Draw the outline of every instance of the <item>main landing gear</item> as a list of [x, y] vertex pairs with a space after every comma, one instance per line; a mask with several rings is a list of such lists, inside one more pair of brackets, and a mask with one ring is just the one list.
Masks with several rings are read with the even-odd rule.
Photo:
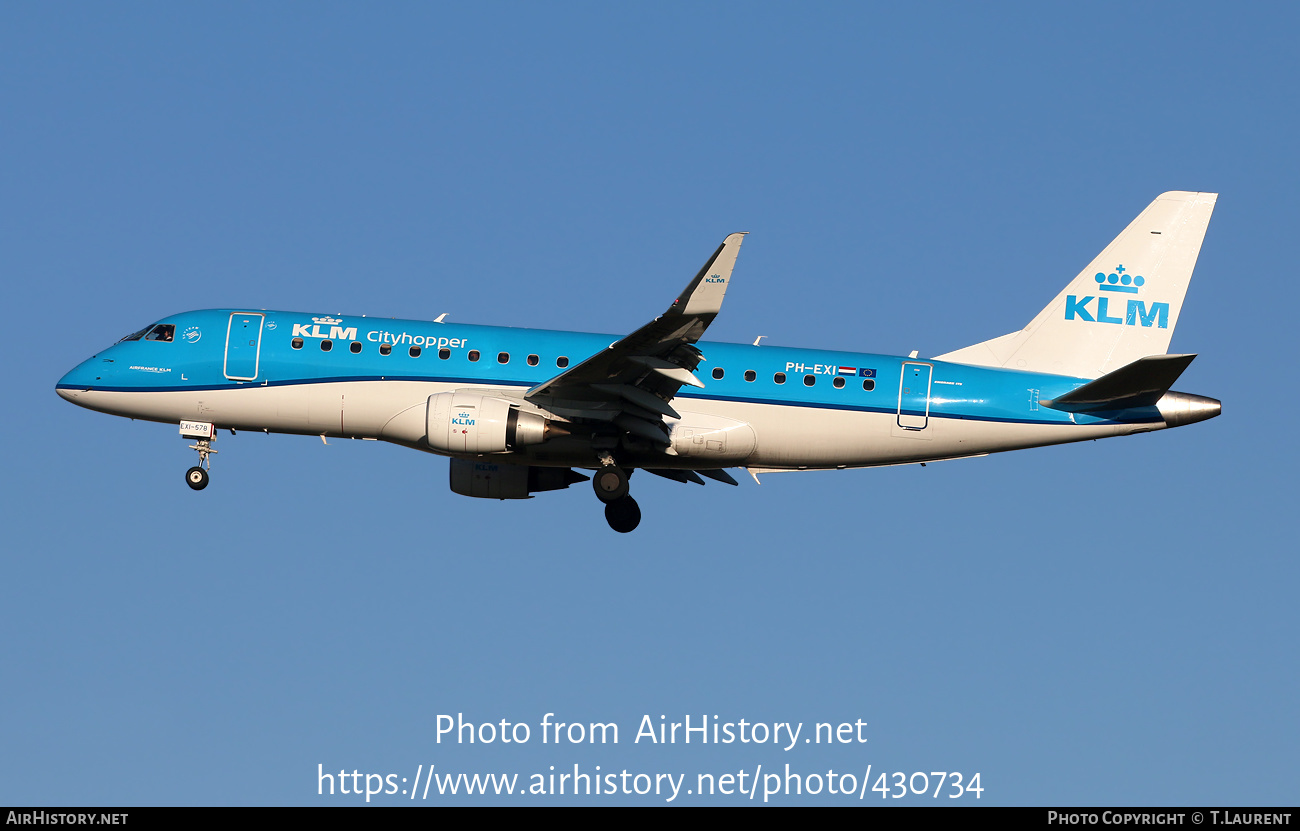
[[625, 496], [620, 499], [605, 505], [605, 517], [610, 527], [618, 533], [629, 533], [638, 526], [641, 519], [641, 513], [638, 503], [630, 496]]
[[602, 464], [592, 479], [593, 487], [598, 498], [605, 503], [605, 517], [610, 527], [618, 533], [629, 533], [638, 526], [641, 519], [641, 512], [638, 504], [629, 494], [628, 473], [618, 466], [610, 456], [606, 456], [601, 459]]
[[198, 452], [200, 459], [200, 464], [190, 468], [185, 475], [186, 482], [190, 488], [197, 491], [205, 488], [209, 482], [209, 456], [218, 452], [211, 448], [211, 439], [199, 439], [196, 444], [190, 445], [190, 449], [194, 449]]

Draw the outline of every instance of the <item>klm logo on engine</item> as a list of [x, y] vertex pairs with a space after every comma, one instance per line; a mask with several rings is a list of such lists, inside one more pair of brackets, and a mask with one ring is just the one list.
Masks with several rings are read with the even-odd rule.
[[[1110, 301], [1116, 298], [1103, 294], [1098, 296], [1085, 296], [1067, 295], [1065, 310], [1065, 319], [1133, 326], [1168, 328], [1169, 306], [1168, 302], [1152, 302], [1149, 307], [1141, 299], [1127, 299], [1124, 318], [1111, 314]], [[1124, 266], [1120, 265], [1110, 274], [1098, 272], [1095, 276], [1099, 292], [1135, 295], [1139, 293], [1145, 282], [1144, 276], [1127, 274]], [[1096, 306], [1088, 308], [1094, 300]]]
[[454, 425], [463, 426], [475, 426], [475, 420], [472, 413], [466, 412], [460, 412], [451, 419], [451, 423]]
[[328, 317], [312, 318], [314, 324], [294, 324], [292, 336], [336, 340], [357, 340], [357, 327], [345, 327], [338, 326], [343, 320]]

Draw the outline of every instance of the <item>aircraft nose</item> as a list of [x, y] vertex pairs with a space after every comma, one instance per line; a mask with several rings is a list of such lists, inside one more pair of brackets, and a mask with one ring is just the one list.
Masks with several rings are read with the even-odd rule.
[[79, 364], [60, 378], [56, 385], [56, 393], [64, 399], [76, 403], [81, 393], [91, 389], [96, 379], [95, 368], [91, 365], [94, 358]]
[[77, 388], [77, 370], [74, 369], [63, 376], [56, 385], [56, 393], [65, 400], [75, 402], [79, 391]]

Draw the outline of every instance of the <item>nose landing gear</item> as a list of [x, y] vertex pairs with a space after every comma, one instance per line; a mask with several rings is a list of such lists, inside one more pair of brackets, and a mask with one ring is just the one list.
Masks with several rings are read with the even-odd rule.
[[612, 529], [620, 533], [629, 533], [637, 527], [641, 519], [641, 512], [638, 504], [629, 494], [628, 473], [615, 463], [611, 456], [606, 455], [601, 459], [602, 465], [592, 478], [593, 487], [597, 496], [605, 505], [605, 515], [607, 522]]
[[190, 445], [190, 449], [196, 450], [200, 458], [200, 464], [190, 468], [185, 474], [186, 482], [195, 491], [205, 489], [209, 482], [209, 456], [218, 452], [211, 447], [211, 440], [205, 438], [197, 440], [196, 444]]

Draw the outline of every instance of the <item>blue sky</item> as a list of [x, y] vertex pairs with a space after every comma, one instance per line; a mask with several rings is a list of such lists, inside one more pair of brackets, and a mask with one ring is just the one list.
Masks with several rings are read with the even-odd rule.
[[[1297, 10], [1286, 4], [868, 5], [391, 4], [381, 8], [339, 3], [224, 6], [9, 4], [0, 9], [0, 263], [12, 337], [0, 448], [6, 601], [0, 608], [0, 804], [356, 804], [365, 798], [317, 795], [318, 768], [411, 777], [421, 763], [443, 773], [642, 773], [863, 772], [979, 771], [983, 804], [1293, 804], [1297, 729], [1295, 485], [1293, 342]], [[585, 486], [516, 504], [465, 499], [446, 489], [446, 461], [390, 446], [283, 436], [223, 436], [209, 489], [196, 495], [181, 480], [194, 455], [173, 428], [92, 414], [54, 396], [57, 378], [98, 349], [166, 314], [207, 306], [286, 309], [625, 333], [659, 313], [728, 232], [750, 231], [712, 339], [930, 356], [1020, 328], [1157, 194], [1170, 189], [1221, 193], [1171, 348], [1201, 354], [1176, 387], [1224, 400], [1223, 417], [1171, 432], [919, 467], [771, 476], [733, 488], [633, 480], [646, 519], [634, 535], [613, 535]], [[867, 742], [843, 747], [634, 743], [641, 717], [683, 718], [739, 722], [868, 722]], [[437, 715], [462, 713], [473, 722], [528, 722], [534, 738], [523, 745], [438, 743]], [[618, 745], [541, 745], [538, 725], [551, 721], [618, 723]], [[662, 796], [599, 796], [582, 802], [660, 804]], [[783, 804], [856, 801], [825, 794], [773, 798]]]

